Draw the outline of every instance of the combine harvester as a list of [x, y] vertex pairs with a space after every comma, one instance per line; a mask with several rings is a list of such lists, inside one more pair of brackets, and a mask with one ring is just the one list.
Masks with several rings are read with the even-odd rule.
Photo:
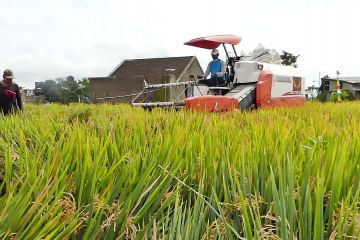
[[[210, 87], [204, 84], [200, 84], [194, 81], [170, 83], [151, 85], [145, 81], [145, 85], [144, 89], [132, 102], [132, 106], [141, 106], [146, 108], [159, 107], [185, 107], [190, 110], [201, 111], [227, 111], [237, 109], [243, 110], [251, 108], [281, 107], [296, 106], [302, 106], [305, 101], [305, 79], [296, 68], [288, 66], [253, 61], [242, 60], [242, 56], [238, 56], [234, 46], [241, 42], [241, 37], [233, 35], [218, 35], [193, 39], [184, 44], [187, 45], [207, 49], [213, 49], [223, 45], [226, 55], [226, 60], [227, 68], [225, 85]], [[181, 101], [167, 102], [136, 102], [139, 96], [147, 92], [163, 88], [170, 88], [182, 86], [184, 90], [181, 94], [186, 93], [187, 98]], [[226, 45], [231, 45], [233, 52], [228, 51]]]

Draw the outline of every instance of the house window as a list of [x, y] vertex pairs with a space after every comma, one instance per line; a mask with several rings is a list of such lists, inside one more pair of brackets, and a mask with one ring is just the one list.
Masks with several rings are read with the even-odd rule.
[[322, 82], [323, 86], [323, 90], [325, 91], [329, 91], [330, 89], [330, 81], [328, 80], [323, 80], [323, 84]]
[[360, 88], [360, 83], [354, 83], [353, 86], [357, 88]]

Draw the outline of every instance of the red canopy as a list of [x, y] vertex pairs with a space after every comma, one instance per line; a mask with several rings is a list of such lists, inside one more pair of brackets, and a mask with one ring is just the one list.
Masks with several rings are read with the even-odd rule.
[[236, 45], [240, 43], [241, 39], [241, 38], [235, 35], [214, 35], [216, 36], [212, 36], [197, 38], [184, 43], [186, 45], [198, 47], [208, 49], [212, 49], [216, 48], [221, 44], [227, 44]]

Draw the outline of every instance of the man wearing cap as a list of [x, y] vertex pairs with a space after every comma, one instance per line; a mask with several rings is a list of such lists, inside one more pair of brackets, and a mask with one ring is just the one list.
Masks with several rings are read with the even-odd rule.
[[[203, 83], [208, 85], [209, 86], [215, 86], [224, 84], [225, 81], [226, 65], [224, 61], [218, 58], [219, 56], [219, 52], [216, 48], [211, 51], [211, 55], [213, 59], [209, 64], [208, 64], [206, 72], [200, 77], [204, 78], [197, 83]], [[210, 79], [205, 79], [207, 78], [210, 73]]]
[[0, 114], [1, 112], [5, 115], [6, 115], [12, 112], [17, 109], [23, 110], [22, 109], [22, 103], [19, 86], [15, 83], [13, 81], [13, 73], [10, 69], [6, 69], [3, 74], [3, 79], [0, 83]]

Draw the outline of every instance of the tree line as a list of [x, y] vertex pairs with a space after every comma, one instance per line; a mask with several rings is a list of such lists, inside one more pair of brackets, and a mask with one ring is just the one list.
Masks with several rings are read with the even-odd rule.
[[89, 102], [89, 81], [86, 77], [80, 80], [75, 80], [74, 76], [70, 76], [63, 78], [58, 78], [54, 80], [48, 80], [41, 82], [35, 83], [35, 94], [44, 96], [45, 100], [51, 103], [61, 103], [65, 104], [78, 102], [87, 103]]

